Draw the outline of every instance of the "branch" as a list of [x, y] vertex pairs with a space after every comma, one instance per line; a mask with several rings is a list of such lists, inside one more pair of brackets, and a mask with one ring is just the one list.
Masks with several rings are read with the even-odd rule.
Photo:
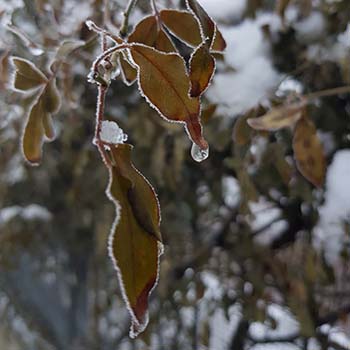
[[125, 37], [127, 34], [129, 22], [129, 17], [131, 13], [132, 9], [133, 9], [137, 2], [137, 0], [130, 0], [126, 9], [123, 14], [124, 16], [124, 20], [123, 22], [119, 34], [120, 32], [121, 37]]

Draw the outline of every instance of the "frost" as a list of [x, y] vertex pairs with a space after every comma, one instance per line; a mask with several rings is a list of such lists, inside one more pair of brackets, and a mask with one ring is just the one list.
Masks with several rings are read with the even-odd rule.
[[114, 144], [120, 144], [124, 143], [127, 139], [128, 137], [118, 125], [118, 124], [112, 121], [103, 121], [102, 123], [100, 135], [101, 140], [107, 143]]
[[315, 245], [325, 250], [326, 257], [329, 262], [335, 262], [343, 246], [346, 237], [344, 236], [343, 227], [345, 221], [349, 221], [350, 215], [350, 188], [349, 184], [350, 164], [350, 150], [341, 150], [336, 153], [332, 163], [328, 168], [326, 184], [325, 204], [320, 209], [320, 220], [315, 230]]
[[215, 0], [217, 1], [209, 0], [201, 0], [200, 2], [205, 9], [208, 13], [214, 20], [226, 22], [230, 22], [241, 18], [246, 8], [247, 4], [247, 0]]

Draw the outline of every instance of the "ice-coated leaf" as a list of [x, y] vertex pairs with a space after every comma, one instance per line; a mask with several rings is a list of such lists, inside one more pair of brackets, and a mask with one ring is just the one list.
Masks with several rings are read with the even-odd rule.
[[61, 59], [64, 58], [74, 51], [76, 49], [84, 45], [86, 41], [70, 39], [68, 40], [64, 40], [60, 45], [57, 50], [56, 57], [57, 59]]
[[110, 153], [113, 165], [110, 169], [110, 180], [107, 191], [108, 196], [116, 206], [117, 216], [112, 228], [109, 240], [109, 252], [117, 270], [121, 289], [132, 319], [130, 334], [133, 338], [144, 330], [148, 322], [148, 298], [157, 283], [159, 271], [159, 259], [162, 248], [159, 226], [160, 222], [160, 214], [158, 202], [154, 190], [147, 181], [134, 167], [131, 161], [131, 146], [127, 144], [119, 144], [111, 149]]
[[194, 13], [194, 14], [198, 19], [201, 25], [201, 27], [203, 39], [207, 40], [209, 46], [210, 48], [212, 44], [214, 39], [215, 34], [216, 26], [215, 22], [212, 20], [197, 0], [186, 0], [186, 4], [188, 9]]
[[49, 82], [46, 86], [41, 97], [44, 111], [55, 114], [56, 113], [57, 113], [60, 108], [61, 104], [61, 99], [56, 83], [56, 79], [53, 79], [49, 81]]
[[43, 121], [43, 126], [45, 135], [49, 141], [54, 140], [55, 138], [55, 133], [53, 125], [52, 117], [50, 113], [44, 113], [42, 123]]
[[272, 108], [271, 110], [264, 115], [258, 118], [251, 118], [247, 120], [248, 124], [253, 128], [257, 130], [275, 131], [283, 128], [292, 126], [301, 118], [302, 114], [302, 109], [304, 106], [304, 104], [300, 102], [295, 103], [284, 106]]
[[134, 66], [130, 64], [128, 60], [125, 57], [123, 52], [119, 56], [119, 60], [120, 68], [123, 80], [126, 85], [131, 86], [137, 79], [137, 70]]
[[42, 153], [42, 146], [44, 137], [44, 133], [43, 118], [45, 114], [42, 104], [41, 99], [35, 102], [35, 103], [31, 109], [24, 131], [23, 135], [22, 144], [23, 153], [27, 161], [33, 165], [39, 164], [41, 159]]
[[321, 187], [323, 185], [326, 171], [326, 162], [323, 147], [319, 139], [314, 123], [308, 118], [304, 117], [297, 122], [294, 132], [293, 145], [294, 155], [298, 169], [304, 177], [317, 187]]
[[202, 40], [199, 24], [195, 17], [194, 17], [192, 13], [185, 11], [180, 11], [167, 9], [160, 11], [160, 17], [163, 24], [167, 27], [170, 32], [182, 41], [191, 46], [196, 47], [201, 44]]
[[130, 35], [127, 42], [134, 43], [139, 43], [144, 44], [148, 46], [153, 47], [161, 51], [168, 52], [176, 52], [176, 49], [168, 35], [164, 31], [159, 24], [156, 16], [148, 16], [141, 20], [136, 26], [134, 30]]
[[199, 96], [207, 89], [212, 78], [215, 70], [215, 60], [210, 53], [206, 42], [204, 42], [196, 49], [191, 57], [189, 67], [190, 65], [190, 79], [191, 83], [190, 96], [195, 97]]
[[22, 58], [16, 57], [12, 57], [12, 61], [15, 68], [14, 83], [14, 88], [23, 91], [27, 91], [38, 87], [44, 84], [48, 81], [47, 77], [31, 62]]
[[185, 123], [187, 131], [193, 142], [197, 144], [202, 149], [207, 149], [208, 145], [203, 136], [199, 117], [200, 113], [200, 103], [199, 98], [191, 98], [188, 93], [190, 89], [190, 81], [188, 76], [183, 58], [179, 55], [174, 53], [170, 54], [163, 53], [146, 46], [134, 44], [130, 49], [133, 60], [139, 68], [139, 86], [142, 93], [149, 103], [166, 119], [170, 121]]

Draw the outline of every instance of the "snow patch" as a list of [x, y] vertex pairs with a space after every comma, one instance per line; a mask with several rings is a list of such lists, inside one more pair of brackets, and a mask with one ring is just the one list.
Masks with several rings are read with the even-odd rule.
[[100, 137], [102, 141], [107, 143], [114, 144], [121, 144], [125, 142], [126, 141], [128, 137], [121, 128], [120, 128], [116, 122], [110, 121], [103, 121], [101, 127]]
[[219, 21], [228, 22], [236, 20], [241, 18], [245, 10], [246, 10], [247, 2], [246, 0], [201, 0], [200, 2], [203, 7], [214, 20]]
[[15, 218], [18, 217], [24, 220], [29, 221], [39, 220], [42, 221], [49, 221], [52, 219], [52, 215], [46, 208], [36, 204], [31, 204], [26, 207], [16, 206], [6, 207], [0, 210], [0, 225], [4, 225], [6, 224]]

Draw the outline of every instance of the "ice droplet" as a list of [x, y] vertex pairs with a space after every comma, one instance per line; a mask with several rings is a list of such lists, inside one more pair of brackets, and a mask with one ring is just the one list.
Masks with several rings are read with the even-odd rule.
[[209, 154], [209, 147], [205, 149], [201, 149], [197, 144], [193, 143], [192, 146], [191, 151], [191, 155], [193, 159], [197, 162], [201, 162], [208, 158]]

